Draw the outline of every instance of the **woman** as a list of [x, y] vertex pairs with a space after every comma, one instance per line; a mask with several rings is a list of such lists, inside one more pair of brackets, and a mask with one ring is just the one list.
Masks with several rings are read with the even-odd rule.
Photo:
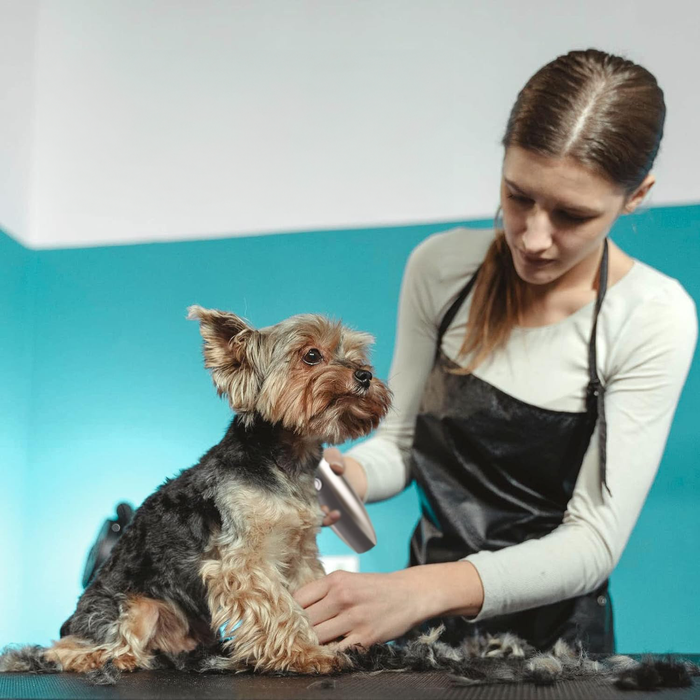
[[[662, 138], [665, 109], [663, 94], [652, 74], [632, 62], [591, 49], [561, 56], [537, 72], [519, 94], [506, 128], [501, 193], [502, 227], [493, 232], [458, 228], [431, 236], [413, 250], [406, 267], [400, 299], [396, 344], [390, 377], [395, 409], [370, 439], [343, 454], [332, 448], [324, 453], [366, 502], [388, 499], [416, 480], [423, 514], [411, 540], [410, 568], [387, 574], [334, 573], [299, 590], [294, 597], [305, 608], [322, 644], [341, 638], [339, 648], [394, 639], [442, 620], [448, 625], [443, 639], [454, 641], [474, 633], [512, 631], [542, 650], [561, 637], [599, 654], [614, 652], [613, 615], [606, 582], [622, 553], [655, 476], [696, 343], [697, 319], [694, 302], [677, 281], [627, 255], [606, 236], [618, 217], [635, 211], [656, 181], [650, 171]], [[323, 524], [335, 523], [339, 513], [327, 513]]]

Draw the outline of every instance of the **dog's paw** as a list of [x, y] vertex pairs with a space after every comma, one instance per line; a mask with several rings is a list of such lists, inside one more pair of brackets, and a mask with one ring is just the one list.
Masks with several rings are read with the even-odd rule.
[[129, 653], [114, 657], [112, 661], [113, 666], [120, 671], [133, 672], [139, 667], [138, 661], [134, 655]]
[[345, 655], [323, 646], [309, 646], [294, 650], [289, 661], [289, 670], [298, 673], [303, 674], [324, 675], [337, 673], [345, 667], [346, 663], [346, 659]]

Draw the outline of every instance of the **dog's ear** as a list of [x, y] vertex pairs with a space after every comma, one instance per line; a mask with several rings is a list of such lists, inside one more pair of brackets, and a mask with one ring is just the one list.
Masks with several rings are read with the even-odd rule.
[[245, 321], [234, 314], [213, 309], [205, 309], [194, 304], [188, 310], [188, 319], [196, 319], [200, 321], [200, 331], [204, 341], [204, 350], [205, 367], [211, 370], [212, 378], [219, 395], [227, 395], [234, 411], [249, 411], [253, 410], [262, 379], [262, 368], [260, 362], [262, 335]]

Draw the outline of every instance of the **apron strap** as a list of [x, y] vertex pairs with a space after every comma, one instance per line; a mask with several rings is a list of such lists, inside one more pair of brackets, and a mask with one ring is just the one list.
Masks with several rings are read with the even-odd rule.
[[444, 335], [459, 309], [475, 284], [477, 276], [481, 266], [479, 266], [476, 270], [471, 278], [463, 288], [455, 300], [451, 305], [445, 314], [439, 327], [436, 345], [435, 361], [441, 351], [442, 339]]
[[[589, 341], [588, 360], [589, 381], [586, 394], [586, 406], [588, 411], [597, 418], [599, 431], [599, 455], [601, 482], [602, 487], [612, 496], [606, 480], [606, 434], [607, 430], [604, 399], [605, 389], [597, 373], [597, 352], [596, 347], [598, 315], [607, 290], [608, 272], [608, 239], [606, 235], [600, 267], [597, 296], [591, 333]], [[449, 326], [474, 285], [481, 267], [480, 265], [444, 315], [438, 330], [435, 355], [435, 362], [441, 352], [442, 339]]]
[[597, 296], [591, 333], [589, 343], [588, 363], [589, 367], [589, 383], [587, 389], [587, 408], [597, 416], [599, 433], [599, 454], [601, 485], [601, 492], [603, 487], [611, 497], [612, 494], [606, 480], [606, 434], [607, 430], [604, 399], [605, 389], [597, 373], [597, 353], [596, 349], [597, 329], [597, 322], [600, 309], [607, 290], [608, 272], [608, 237], [604, 241], [603, 253], [600, 267]]

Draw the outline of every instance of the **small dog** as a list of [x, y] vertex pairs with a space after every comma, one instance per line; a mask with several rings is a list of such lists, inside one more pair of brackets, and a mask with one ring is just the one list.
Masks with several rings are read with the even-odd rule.
[[[323, 518], [313, 480], [325, 443], [336, 444], [368, 434], [386, 414], [390, 404], [390, 390], [374, 376], [366, 355], [374, 338], [316, 314], [298, 315], [258, 331], [232, 313], [191, 306], [188, 318], [199, 320], [204, 343], [204, 359], [219, 395], [226, 395], [236, 415], [223, 439], [206, 453], [197, 464], [167, 481], [142, 503], [108, 558], [79, 600], [76, 610], [61, 628], [61, 638], [48, 648], [34, 647], [6, 652], [0, 659], [0, 671], [56, 671], [93, 672], [106, 667], [116, 671], [154, 668], [163, 654], [175, 659], [198, 649], [223, 651], [223, 655], [202, 655], [211, 670], [311, 673], [332, 673], [348, 665], [349, 657], [327, 645], [321, 647], [305, 613], [291, 596], [298, 588], [326, 574], [318, 558], [316, 539]], [[219, 630], [223, 627], [227, 641], [220, 643]]]

